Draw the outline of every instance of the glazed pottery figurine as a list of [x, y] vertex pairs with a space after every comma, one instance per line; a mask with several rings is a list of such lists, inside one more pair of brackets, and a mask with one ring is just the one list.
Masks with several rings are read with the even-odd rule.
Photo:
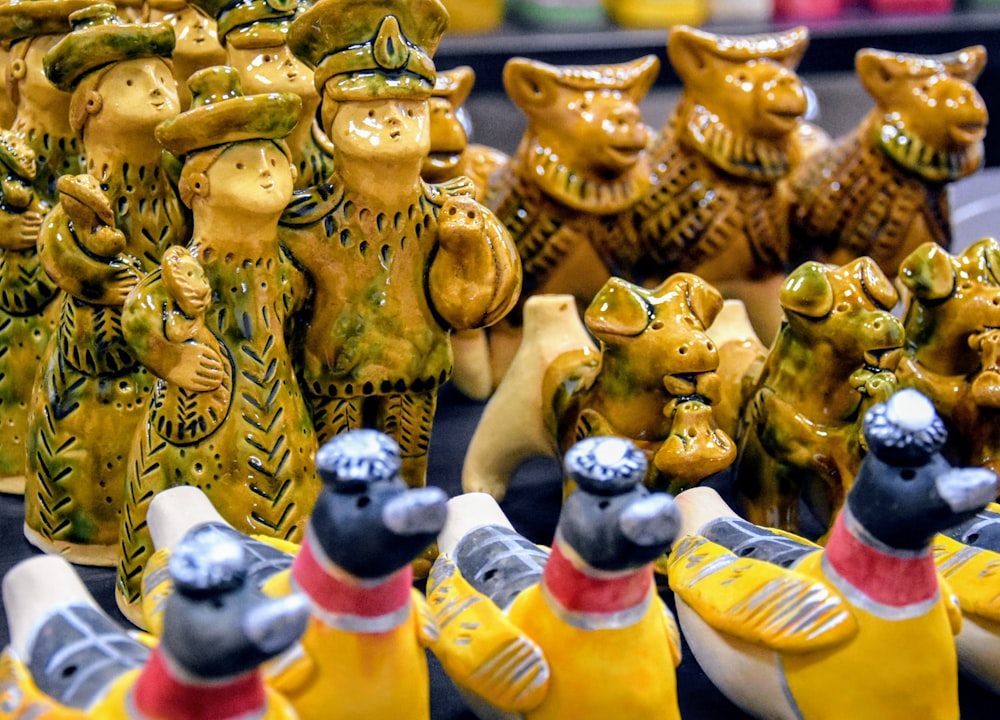
[[431, 56], [448, 21], [440, 0], [393, 0], [363, 4], [332, 0], [320, 0], [291, 23], [287, 40], [294, 54], [313, 68], [316, 86], [322, 93], [321, 113], [326, 133], [335, 146], [334, 172], [328, 183], [296, 196], [282, 220], [282, 241], [313, 281], [313, 297], [301, 327], [300, 372], [320, 441], [361, 425], [372, 425], [392, 435], [402, 446], [405, 479], [416, 486], [424, 483], [428, 445], [439, 386], [449, 378], [453, 364], [449, 332], [491, 325], [504, 315], [516, 299], [521, 275], [515, 247], [503, 225], [473, 197], [472, 183], [465, 179], [438, 186], [424, 184], [419, 175], [430, 146], [428, 102], [436, 79]]
[[[650, 167], [644, 153], [650, 135], [638, 105], [656, 79], [660, 61], [653, 55], [627, 63], [595, 66], [555, 66], [517, 57], [506, 63], [503, 78], [507, 95], [528, 118], [526, 131], [508, 166], [493, 176], [489, 202], [514, 239], [524, 267], [523, 299], [539, 293], [567, 293], [576, 296], [581, 312], [612, 274], [622, 274], [622, 260], [637, 245], [628, 212], [649, 190]], [[520, 341], [520, 307], [490, 332], [490, 348], [495, 383], [504, 375]]]
[[45, 73], [54, 86], [73, 93], [68, 117], [83, 140], [90, 179], [58, 184], [70, 190], [70, 197], [50, 212], [38, 237], [41, 264], [63, 291], [57, 331], [48, 344], [35, 384], [29, 422], [25, 533], [32, 543], [48, 552], [62, 552], [73, 562], [113, 566], [118, 555], [118, 529], [126, 465], [135, 427], [141, 420], [152, 381], [126, 342], [121, 325], [121, 308], [126, 295], [158, 261], [165, 248], [186, 237], [186, 223], [172, 184], [162, 164], [162, 151], [152, 134], [157, 123], [176, 114], [177, 102], [169, 61], [174, 39], [172, 28], [164, 24], [128, 25], [117, 19], [112, 4], [95, 4], [72, 15], [73, 30], [45, 54]]
[[296, 378], [286, 341], [292, 313], [305, 302], [305, 279], [277, 243], [277, 222], [291, 196], [295, 167], [281, 139], [294, 128], [302, 108], [298, 97], [290, 93], [243, 96], [237, 70], [222, 66], [198, 71], [191, 78], [192, 108], [158, 126], [155, 134], [166, 149], [185, 160], [179, 183], [181, 198], [193, 211], [193, 232], [187, 248], [172, 248], [163, 258], [161, 270], [152, 272], [129, 297], [122, 316], [125, 334], [141, 361], [159, 378], [130, 455], [122, 517], [118, 583], [118, 605], [130, 618], [137, 614], [142, 566], [153, 550], [145, 523], [147, 505], [155, 494], [179, 483], [201, 486], [227, 520], [239, 530], [298, 541], [321, 485], [313, 466], [316, 443], [310, 416]]
[[698, 663], [724, 694], [754, 717], [787, 719], [850, 718], [881, 720], [959, 717], [957, 665], [954, 639], [962, 620], [949, 590], [940, 586], [930, 547], [936, 533], [976, 515], [997, 493], [997, 477], [987, 469], [954, 469], [940, 453], [946, 433], [930, 402], [914, 390], [902, 390], [866, 414], [865, 435], [869, 449], [824, 548], [738, 519], [711, 488], [697, 488], [678, 496], [684, 525], [668, 561], [669, 582], [675, 593], [682, 631]]
[[321, 128], [316, 112], [320, 99], [314, 84], [312, 70], [291, 53], [286, 43], [287, 27], [299, 8], [299, 0], [192, 0], [192, 4], [210, 16], [216, 24], [219, 38], [226, 50], [227, 63], [239, 71], [244, 92], [248, 95], [275, 92], [289, 92], [300, 95], [304, 109], [296, 126], [285, 139], [297, 168], [296, 188], [307, 188], [324, 182], [332, 172], [332, 147]]
[[[179, 486], [156, 497], [150, 509], [149, 522], [158, 560], [168, 555], [173, 541], [191, 527], [207, 525], [238, 539], [247, 552], [255, 557], [253, 580], [271, 596], [284, 596], [294, 587], [308, 596], [313, 612], [299, 646], [282, 662], [269, 665], [267, 684], [289, 699], [302, 720], [346, 720], [350, 718], [400, 718], [404, 720], [429, 720], [429, 680], [425, 648], [437, 638], [437, 630], [423, 597], [413, 586], [412, 562], [434, 539], [444, 526], [447, 514], [446, 495], [439, 487], [409, 489], [400, 476], [402, 461], [397, 443], [377, 431], [364, 429], [344, 433], [322, 445], [315, 459], [325, 486], [315, 505], [303, 543], [293, 557], [286, 553], [283, 561], [273, 547], [239, 533], [224, 523], [198, 488]], [[155, 579], [147, 572], [147, 588], [162, 597], [171, 591], [155, 584]]]
[[0, 492], [23, 493], [27, 471], [28, 415], [31, 407], [33, 382], [59, 312], [58, 287], [40, 266], [36, 244], [43, 217], [57, 200], [56, 180], [61, 174], [81, 172], [81, 148], [69, 122], [69, 94], [53, 86], [45, 77], [42, 60], [46, 52], [69, 30], [69, 14], [88, 5], [88, 0], [28, 0], [24, 2], [0, 4], [0, 46], [9, 47], [3, 73], [7, 81], [7, 94], [15, 105], [15, 117], [0, 145], [2, 204], [0, 208], [0, 424], [4, 439], [0, 446]]
[[964, 464], [981, 466], [1000, 472], [1000, 303], [1000, 246], [993, 238], [984, 238], [954, 257], [934, 242], [922, 245], [903, 260], [899, 270], [899, 281], [908, 291], [908, 306], [904, 317], [905, 349], [897, 370], [900, 385], [915, 388], [929, 397], [950, 427], [952, 453]]
[[517, 467], [530, 456], [564, 454], [576, 441], [589, 436], [619, 436], [633, 441], [649, 461], [645, 482], [652, 488], [676, 492], [730, 466], [736, 457], [735, 443], [715, 426], [711, 404], [719, 398], [720, 388], [715, 371], [720, 363], [716, 348], [706, 331], [724, 304], [719, 292], [696, 276], [678, 273], [650, 291], [612, 277], [595, 297], [584, 315], [585, 329], [580, 323], [571, 295], [539, 295], [525, 303], [525, 338], [507, 374], [484, 411], [468, 449], [463, 470], [463, 489], [467, 492], [486, 492], [501, 500]]
[[963, 618], [961, 631], [956, 639], [959, 667], [968, 676], [995, 693], [1000, 694], [1000, 665], [996, 662], [1000, 649], [1000, 578], [996, 573], [1000, 563], [1000, 506], [994, 503], [961, 525], [946, 530], [935, 538], [932, 550], [938, 571], [958, 599]]
[[791, 183], [795, 206], [791, 217], [799, 253], [839, 265], [862, 254], [872, 257], [889, 277], [894, 277], [902, 260], [921, 244], [933, 241], [947, 249], [951, 242], [946, 184], [976, 172], [981, 164], [988, 109], [973, 85], [986, 62], [986, 50], [979, 46], [940, 56], [912, 55], [866, 49], [856, 55], [856, 70], [860, 81], [877, 104], [853, 131], [824, 151], [814, 154], [797, 169]]
[[798, 161], [807, 96], [795, 70], [808, 45], [808, 32], [802, 27], [778, 33], [749, 36], [718, 35], [678, 25], [669, 32], [668, 57], [684, 85], [677, 107], [650, 151], [654, 187], [636, 209], [641, 238], [640, 255], [629, 264], [636, 282], [661, 278], [677, 270], [695, 273], [716, 286], [726, 297], [742, 299], [760, 338], [769, 345], [782, 319], [776, 299], [788, 260], [789, 240], [787, 221], [788, 204], [779, 184]]
[[272, 600], [247, 578], [250, 559], [238, 544], [209, 526], [190, 533], [177, 547], [168, 568], [176, 591], [166, 603], [162, 638], [152, 650], [102, 612], [70, 565], [62, 557], [42, 556], [23, 561], [4, 576], [3, 591], [11, 641], [0, 664], [0, 684], [18, 689], [7, 693], [3, 710], [4, 718], [27, 720], [34, 718], [122, 720], [178, 720], [182, 718], [297, 720], [288, 702], [264, 686], [259, 666], [292, 645], [304, 631], [309, 607], [302, 594]]
[[150, 22], [165, 22], [174, 29], [176, 40], [172, 66], [181, 109], [187, 109], [191, 101], [187, 80], [196, 71], [203, 68], [224, 64], [227, 59], [226, 52], [220, 42], [214, 18], [209, 17], [184, 0], [146, 0]]
[[870, 258], [861, 258], [839, 268], [812, 262], [805, 263], [788, 276], [778, 296], [786, 317], [745, 406], [740, 436], [736, 486], [745, 504], [745, 513], [752, 522], [798, 532], [800, 496], [823, 525], [831, 523], [854, 479], [863, 454], [862, 422], [869, 405], [887, 399], [897, 387], [893, 371], [901, 353], [903, 326], [889, 311], [897, 303], [897, 291]]
[[680, 661], [680, 639], [672, 616], [656, 592], [651, 562], [669, 548], [681, 521], [672, 497], [664, 493], [651, 493], [644, 487], [645, 455], [627, 439], [605, 437], [584, 439], [565, 454], [565, 470], [577, 487], [562, 508], [551, 551], [546, 552], [513, 531], [495, 502], [488, 495], [463, 495], [449, 501], [449, 522], [439, 539], [440, 555], [429, 579], [428, 599], [440, 628], [441, 664], [482, 717], [569, 718], [679, 718], [674, 668]]
[[0, 129], [7, 130], [10, 128], [14, 120], [17, 108], [10, 94], [7, 90], [8, 82], [6, 68], [7, 68], [10, 55], [10, 48], [8, 42], [0, 42], [0, 66], [4, 71], [0, 76]]

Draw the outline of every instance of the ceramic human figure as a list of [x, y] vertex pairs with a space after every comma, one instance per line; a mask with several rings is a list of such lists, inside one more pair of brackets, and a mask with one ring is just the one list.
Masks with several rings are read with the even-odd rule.
[[939, 581], [932, 554], [936, 534], [974, 517], [997, 493], [997, 476], [981, 468], [955, 468], [941, 455], [946, 433], [930, 402], [914, 390], [902, 390], [868, 411], [864, 429], [868, 450], [825, 547], [751, 524], [735, 515], [711, 488], [695, 488], [677, 497], [684, 523], [666, 565], [681, 628], [699, 665], [727, 697], [753, 717], [810, 720], [847, 717], [869, 720], [960, 717], [955, 637], [963, 622], [951, 591]]
[[45, 55], [45, 72], [54, 86], [73, 94], [68, 115], [85, 148], [89, 178], [58, 181], [71, 195], [48, 214], [37, 243], [43, 267], [62, 290], [58, 327], [47, 347], [35, 385], [29, 423], [25, 534], [32, 543], [46, 551], [63, 553], [74, 562], [113, 566], [118, 556], [118, 528], [129, 448], [153, 383], [126, 342], [121, 325], [121, 310], [126, 294], [157, 264], [164, 249], [186, 237], [186, 222], [153, 133], [156, 124], [177, 114], [177, 98], [168, 61], [175, 36], [166, 24], [123, 24], [114, 14], [114, 6], [99, 3], [72, 15], [73, 29]]
[[129, 617], [137, 617], [142, 566], [153, 551], [145, 521], [149, 501], [159, 492], [180, 483], [200, 486], [227, 520], [240, 531], [300, 542], [310, 510], [321, 488], [314, 462], [316, 443], [310, 416], [297, 381], [286, 342], [291, 316], [307, 299], [304, 277], [277, 242], [277, 222], [292, 195], [295, 168], [282, 141], [299, 119], [302, 104], [294, 93], [243, 95], [237, 70], [224, 66], [197, 71], [189, 81], [193, 99], [191, 109], [157, 127], [157, 136], [166, 149], [185, 160], [178, 187], [193, 216], [193, 232], [186, 248], [171, 248], [163, 257], [162, 267], [145, 278], [126, 302], [123, 317], [124, 332], [139, 358], [160, 378], [141, 422], [141, 430], [129, 456], [117, 588], [119, 605]]
[[652, 190], [636, 210], [641, 241], [638, 254], [630, 263], [632, 281], [643, 282], [643, 275], [654, 280], [676, 271], [694, 272], [717, 287], [724, 296], [743, 300], [758, 335], [769, 345], [782, 319], [776, 300], [789, 258], [788, 202], [779, 185], [798, 161], [802, 120], [808, 101], [795, 69], [809, 43], [806, 28], [752, 36], [728, 36], [680, 26], [670, 29], [667, 53], [684, 86], [676, 108], [651, 148]]
[[0, 77], [0, 129], [7, 130], [12, 125], [16, 111], [16, 107], [10, 94], [7, 90], [7, 77], [6, 68], [9, 60], [10, 48], [8, 42], [0, 42], [0, 67], [5, 69], [4, 73]]
[[321, 127], [316, 114], [320, 98], [314, 83], [312, 70], [290, 52], [286, 42], [288, 24], [299, 10], [298, 0], [284, 2], [216, 0], [194, 0], [193, 4], [215, 20], [219, 38], [226, 50], [227, 64], [239, 70], [245, 93], [292, 92], [302, 97], [303, 109], [299, 122], [285, 140], [298, 169], [296, 188], [307, 188], [324, 182], [332, 172], [332, 147]]
[[60, 303], [55, 301], [59, 288], [40, 266], [36, 244], [43, 217], [57, 200], [56, 180], [61, 174], [81, 172], [81, 146], [69, 123], [69, 94], [53, 86], [45, 77], [42, 60], [46, 52], [69, 30], [69, 14], [89, 4], [84, 0], [30, 0], [26, 2], [0, 4], [0, 41], [9, 51], [4, 73], [7, 80], [7, 93], [15, 106], [15, 117], [1, 149], [4, 177], [0, 182], [3, 198], [0, 208], [0, 427], [5, 435], [0, 447], [0, 492], [23, 493], [27, 468], [28, 416], [32, 400], [32, 390], [39, 363], [55, 325]]
[[428, 102], [436, 77], [431, 57], [446, 26], [448, 16], [438, 0], [401, 1], [365, 4], [322, 0], [293, 20], [287, 40], [295, 55], [314, 68], [314, 80], [323, 97], [320, 111], [326, 133], [334, 144], [334, 173], [327, 183], [295, 197], [283, 219], [281, 239], [309, 275], [314, 290], [308, 313], [300, 320], [300, 373], [320, 441], [361, 425], [379, 427], [401, 443], [405, 478], [416, 486], [424, 483], [428, 446], [439, 386], [449, 378], [453, 366], [449, 332], [490, 325], [505, 314], [517, 296], [521, 268], [508, 233], [494, 215], [474, 200], [472, 184], [465, 179], [438, 186], [425, 184], [419, 175], [430, 145]]
[[986, 63], [986, 49], [977, 45], [947, 55], [917, 55], [869, 49], [860, 50], [855, 57], [855, 69], [862, 86], [875, 99], [875, 107], [861, 119], [856, 128], [823, 151], [813, 155], [797, 169], [790, 183], [794, 205], [791, 218], [798, 253], [838, 265], [861, 255], [871, 256], [889, 277], [895, 277], [902, 260], [924, 242], [934, 242], [947, 250], [951, 244], [947, 184], [972, 174], [981, 167], [988, 114], [985, 103], [973, 85]]
[[214, 18], [207, 16], [185, 0], [146, 0], [148, 22], [164, 22], [173, 27], [176, 39], [175, 49], [173, 55], [173, 75], [176, 81], [181, 110], [187, 109], [191, 101], [186, 80], [198, 69], [224, 64], [226, 60], [226, 52], [220, 41]]

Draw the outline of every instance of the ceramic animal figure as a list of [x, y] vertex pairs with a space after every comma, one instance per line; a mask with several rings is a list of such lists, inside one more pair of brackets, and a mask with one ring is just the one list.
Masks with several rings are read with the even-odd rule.
[[[504, 86], [510, 99], [527, 118], [528, 125], [518, 147], [507, 166], [493, 175], [488, 201], [514, 238], [524, 269], [522, 301], [537, 293], [574, 294], [582, 311], [612, 274], [629, 278], [630, 265], [624, 263], [637, 243], [628, 211], [649, 191], [650, 166], [644, 151], [651, 135], [638, 106], [658, 76], [659, 60], [653, 55], [626, 63], [594, 66], [554, 66], [523, 58], [511, 58], [504, 67]], [[490, 332], [490, 340], [494, 382], [500, 382], [520, 341], [520, 307]]]
[[[325, 443], [317, 454], [317, 465], [325, 487], [317, 501], [302, 544], [293, 555], [244, 535], [239, 541], [255, 559], [253, 577], [269, 594], [280, 596], [295, 588], [308, 595], [312, 614], [300, 644], [266, 668], [267, 684], [289, 700], [302, 720], [337, 720], [392, 717], [429, 720], [429, 682], [425, 649], [436, 639], [437, 629], [422, 595], [414, 588], [412, 562], [431, 543], [446, 523], [446, 495], [439, 487], [409, 489], [400, 475], [402, 461], [397, 443], [377, 431], [364, 429], [345, 433]], [[204, 524], [238, 537], [195, 487], [182, 487], [165, 492], [152, 503], [149, 520], [157, 552], [146, 578], [146, 591], [160, 601], [171, 592], [162, 583], [163, 575], [155, 570], [158, 561], [169, 554], [172, 543], [192, 527]], [[147, 605], [155, 612], [156, 602]]]
[[973, 85], [986, 62], [986, 50], [976, 45], [948, 55], [914, 55], [867, 49], [859, 51], [855, 59], [856, 73], [865, 89], [877, 104], [860, 122], [856, 130], [801, 164], [790, 183], [795, 202], [791, 218], [800, 253], [839, 265], [863, 254], [872, 257], [889, 277], [895, 277], [902, 260], [923, 243], [935, 242], [948, 250], [951, 244], [947, 184], [973, 173], [981, 166], [988, 113], [984, 102]]
[[56, 2], [32, 1], [0, 5], [0, 42], [6, 49], [3, 75], [7, 81], [6, 93], [14, 104], [15, 115], [0, 145], [3, 203], [0, 213], [0, 427], [5, 435], [0, 447], [0, 492], [22, 493], [24, 489], [27, 467], [28, 418], [35, 375], [59, 314], [58, 287], [40, 266], [36, 244], [44, 216], [57, 200], [56, 180], [61, 174], [81, 172], [81, 147], [69, 123], [69, 94], [53, 86], [45, 77], [42, 60], [47, 50], [69, 30], [69, 14], [90, 4], [85, 0], [60, 0]]
[[715, 372], [720, 362], [715, 345], [705, 331], [722, 308], [723, 300], [716, 290], [696, 276], [678, 273], [649, 291], [617, 278], [610, 279], [589, 305], [581, 325], [571, 295], [540, 295], [525, 304], [525, 338], [510, 369], [483, 413], [468, 448], [463, 469], [463, 489], [467, 492], [486, 492], [501, 500], [518, 465], [531, 456], [559, 457], [583, 437], [614, 436], [628, 438], [642, 450], [649, 463], [645, 482], [652, 488], [676, 492], [732, 465], [737, 453], [733, 440], [715, 426], [711, 404], [719, 398], [720, 388]]
[[950, 428], [952, 452], [962, 463], [987, 467], [995, 472], [1000, 470], [1000, 432], [996, 429], [1000, 420], [1000, 332], [1000, 278], [996, 268], [1000, 267], [1000, 246], [993, 238], [984, 238], [954, 256], [935, 243], [925, 243], [905, 258], [899, 268], [899, 282], [907, 289], [908, 305], [904, 318], [905, 350], [896, 372], [901, 385], [915, 388], [929, 397]]
[[439, 386], [450, 377], [453, 361], [449, 333], [491, 325], [513, 305], [520, 287], [520, 264], [510, 235], [494, 215], [475, 200], [471, 182], [464, 178], [445, 185], [427, 185], [419, 175], [430, 146], [429, 103], [436, 75], [431, 57], [446, 26], [448, 16], [439, 0], [395, 1], [366, 4], [321, 0], [291, 22], [287, 43], [295, 54], [314, 69], [315, 84], [323, 95], [320, 111], [326, 133], [334, 145], [334, 173], [323, 186], [296, 195], [282, 220], [281, 241], [307, 273], [314, 289], [309, 308], [301, 319], [300, 375], [320, 441], [355, 427], [375, 427], [391, 435], [402, 445], [405, 478], [415, 486], [425, 483], [427, 453]]
[[635, 210], [641, 238], [640, 256], [630, 262], [638, 283], [645, 277], [655, 280], [677, 271], [693, 272], [716, 286], [726, 296], [743, 300], [759, 336], [769, 345], [782, 319], [776, 298], [789, 258], [788, 202], [780, 184], [799, 160], [806, 96], [795, 70], [808, 45], [808, 32], [803, 26], [778, 33], [746, 36], [719, 35], [683, 26], [671, 28], [667, 45], [669, 59], [684, 85], [675, 111], [651, 147], [652, 188]]
[[889, 720], [959, 718], [957, 664], [954, 639], [962, 620], [949, 590], [939, 582], [931, 550], [935, 534], [975, 516], [997, 493], [997, 477], [988, 470], [953, 468], [940, 453], [947, 433], [928, 399], [907, 388], [869, 411], [864, 426], [869, 449], [824, 549], [790, 535], [764, 529], [736, 517], [711, 488], [696, 488], [677, 497], [685, 523], [668, 561], [669, 583], [675, 594], [681, 628], [699, 664], [723, 693], [754, 717], [808, 720], [846, 718]]
[[480, 717], [521, 717], [529, 720], [583, 718], [679, 718], [674, 668], [680, 661], [680, 639], [672, 616], [656, 592], [651, 561], [667, 550], [681, 521], [671, 495], [649, 492], [643, 484], [645, 455], [626, 439], [602, 437], [583, 440], [565, 455], [565, 470], [577, 486], [562, 508], [551, 551], [542, 550], [512, 530], [493, 499], [484, 495], [464, 495], [449, 501], [449, 523], [438, 542], [442, 551], [429, 580], [428, 600], [440, 627], [441, 663]]
[[933, 546], [934, 559], [939, 573], [957, 597], [963, 619], [961, 631], [956, 640], [959, 666], [963, 673], [995, 693], [1000, 693], [1000, 668], [996, 661], [1000, 648], [1000, 560], [1000, 505], [992, 503], [974, 517], [955, 527], [945, 530], [935, 538]]
[[148, 22], [165, 22], [174, 29], [176, 40], [172, 66], [179, 97], [180, 109], [185, 110], [190, 106], [191, 99], [187, 83], [190, 76], [200, 69], [225, 64], [227, 60], [226, 50], [221, 44], [215, 20], [199, 10], [186, 0], [145, 0], [148, 11]]
[[57, 87], [72, 94], [69, 115], [87, 154], [87, 172], [96, 179], [62, 186], [75, 188], [66, 204], [58, 204], [47, 216], [37, 241], [42, 267], [62, 290], [58, 327], [47, 348], [36, 381], [29, 421], [25, 532], [30, 542], [48, 552], [63, 552], [74, 562], [114, 566], [118, 552], [118, 530], [127, 460], [135, 426], [140, 422], [153, 381], [127, 343], [120, 322], [125, 295], [158, 263], [163, 250], [186, 237], [187, 224], [153, 132], [157, 123], [176, 114], [177, 100], [168, 60], [174, 44], [173, 30], [164, 24], [128, 25], [120, 21], [109, 4], [95, 4], [70, 16], [74, 28], [44, 55], [46, 76]]
[[129, 296], [123, 312], [124, 333], [139, 359], [159, 378], [128, 457], [121, 527], [117, 593], [119, 605], [130, 618], [137, 619], [142, 567], [153, 550], [144, 518], [153, 495], [179, 483], [201, 486], [227, 520], [240, 531], [299, 541], [321, 485], [313, 461], [317, 445], [310, 415], [296, 377], [288, 344], [293, 313], [306, 302], [305, 278], [277, 242], [277, 223], [292, 193], [295, 170], [289, 151], [280, 141], [297, 123], [302, 104], [293, 93], [242, 96], [239, 75], [232, 67], [198, 70], [189, 81], [193, 99], [190, 109], [157, 127], [156, 136], [166, 149], [185, 160], [179, 184], [182, 199], [192, 210], [194, 230], [186, 248], [167, 251], [159, 271], [152, 271]]
[[307, 188], [324, 182], [332, 173], [332, 146], [320, 126], [316, 111], [321, 99], [314, 85], [312, 70], [291, 53], [286, 42], [288, 25], [299, 9], [298, 1], [279, 2], [232, 0], [193, 0], [192, 5], [208, 15], [215, 23], [219, 39], [226, 51], [226, 62], [240, 73], [244, 93], [248, 95], [275, 92], [292, 92], [302, 98], [303, 110], [298, 123], [285, 139], [297, 168], [296, 189]]
[[301, 594], [273, 600], [247, 579], [249, 557], [228, 537], [209, 527], [195, 530], [178, 545], [168, 568], [176, 590], [165, 606], [163, 635], [153, 648], [120, 627], [100, 609], [72, 568], [62, 557], [42, 556], [23, 561], [4, 576], [3, 590], [11, 640], [0, 664], [0, 685], [6, 688], [3, 717], [24, 720], [31, 718], [125, 720], [237, 719], [294, 720], [298, 718], [286, 700], [264, 686], [259, 665], [292, 645], [304, 631], [309, 607]]
[[858, 469], [863, 454], [862, 423], [867, 407], [888, 398], [897, 387], [894, 371], [903, 345], [903, 326], [889, 311], [897, 303], [897, 291], [870, 258], [860, 258], [839, 268], [809, 261], [787, 276], [779, 296], [786, 318], [768, 354], [744, 412], [740, 433], [736, 485], [749, 520], [756, 523], [798, 532], [800, 499], [804, 499], [823, 525], [831, 523]]

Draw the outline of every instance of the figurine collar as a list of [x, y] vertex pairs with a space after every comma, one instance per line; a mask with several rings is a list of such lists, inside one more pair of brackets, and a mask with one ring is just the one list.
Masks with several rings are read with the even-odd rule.
[[554, 542], [543, 573], [542, 588], [543, 594], [552, 610], [569, 624], [582, 629], [621, 628], [637, 623], [646, 613], [654, 590], [652, 565], [648, 564], [638, 569], [619, 572], [600, 571], [588, 565], [557, 536]]
[[225, 680], [215, 682], [181, 677], [183, 673], [173, 667], [160, 647], [153, 650], [135, 683], [128, 699], [135, 712], [129, 717], [144, 718], [168, 717], [172, 720], [225, 720], [231, 718], [246, 720], [263, 716], [267, 701], [265, 688], [260, 672], [256, 670]]
[[906, 133], [905, 129], [888, 119], [873, 124], [876, 144], [896, 163], [904, 169], [917, 175], [928, 182], [949, 182], [968, 176], [978, 170], [983, 161], [983, 142], [978, 142], [952, 152], [938, 150], [929, 146], [917, 136]]
[[739, 177], [762, 181], [780, 179], [788, 174], [790, 167], [788, 138], [772, 141], [749, 137], [737, 137], [733, 131], [722, 123], [717, 116], [700, 104], [693, 104], [682, 124], [685, 141], [711, 162], [726, 172]]

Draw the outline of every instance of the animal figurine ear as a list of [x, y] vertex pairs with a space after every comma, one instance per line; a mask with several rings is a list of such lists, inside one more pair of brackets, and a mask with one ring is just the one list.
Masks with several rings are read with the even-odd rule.
[[667, 53], [670, 63], [684, 84], [691, 84], [692, 80], [710, 66], [709, 57], [713, 55], [711, 50], [707, 43], [711, 41], [710, 37], [686, 25], [673, 26], [668, 34]]
[[899, 269], [899, 278], [902, 283], [914, 296], [923, 300], [938, 300], [950, 296], [954, 290], [955, 280], [954, 269], [948, 253], [935, 243], [929, 241], [917, 248], [905, 258]]
[[532, 110], [547, 107], [553, 103], [558, 95], [560, 70], [555, 67], [542, 62], [514, 56], [504, 66], [503, 81], [506, 92], [513, 103], [526, 114], [530, 114]]
[[897, 290], [875, 261], [868, 257], [862, 256], [859, 260], [862, 285], [870, 298], [883, 309], [890, 310], [895, 306], [899, 298]]
[[1000, 284], [1000, 244], [995, 238], [989, 237], [985, 237], [972, 245], [966, 252], [971, 252], [974, 250], [981, 252], [988, 272], [991, 278], [994, 283]]
[[855, 70], [860, 82], [868, 93], [877, 100], [885, 96], [890, 87], [894, 84], [901, 69], [898, 57], [887, 52], [870, 48], [866, 48], [858, 51], [855, 58]]
[[688, 305], [695, 316], [702, 324], [705, 329], [711, 326], [722, 309], [724, 300], [720, 292], [714, 287], [695, 275], [691, 275], [686, 279], [687, 301]]
[[987, 59], [986, 47], [980, 45], [964, 48], [956, 52], [940, 56], [935, 59], [941, 61], [950, 76], [964, 80], [970, 83], [975, 83], [985, 66]]
[[624, 90], [628, 97], [637, 104], [642, 101], [658, 77], [660, 62], [656, 55], [648, 55], [644, 57], [623, 65], [620, 71], [625, 80]]
[[777, 44], [786, 48], [785, 52], [775, 58], [785, 67], [790, 70], [796, 70], [807, 49], [809, 41], [809, 35], [808, 28], [804, 26], [797, 26], [777, 36]]
[[465, 103], [473, 88], [475, 81], [475, 72], [470, 66], [459, 66], [449, 70], [438, 73], [435, 86], [435, 94], [445, 97], [455, 111]]
[[603, 335], [611, 335], [628, 337], [638, 335], [646, 329], [649, 323], [650, 315], [649, 308], [645, 300], [634, 291], [634, 286], [620, 278], [612, 277], [596, 295], [585, 313], [584, 320], [587, 328], [599, 338]]
[[833, 308], [834, 298], [833, 289], [829, 279], [827, 266], [814, 261], [809, 261], [800, 266], [787, 277], [781, 287], [779, 295], [779, 301], [782, 308], [812, 318], [825, 317]]

